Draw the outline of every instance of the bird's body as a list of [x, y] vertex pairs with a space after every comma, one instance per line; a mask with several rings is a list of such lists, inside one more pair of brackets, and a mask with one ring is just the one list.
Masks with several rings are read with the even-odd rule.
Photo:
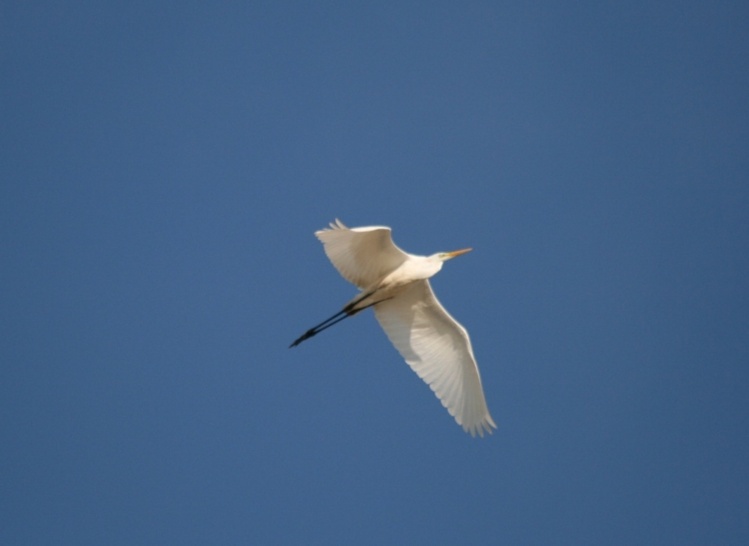
[[379, 301], [394, 297], [409, 285], [419, 281], [425, 281], [437, 273], [442, 267], [443, 261], [431, 257], [411, 255], [409, 260], [405, 261], [394, 270], [368, 287], [362, 287], [362, 294], [369, 294], [363, 300], [359, 295], [351, 301], [354, 305], [354, 309], [363, 309], [374, 304]]
[[292, 347], [334, 324], [369, 307], [373, 307], [376, 317], [392, 343], [415, 372], [427, 383], [458, 423], [469, 433], [482, 435], [496, 427], [487, 408], [478, 370], [467, 331], [443, 308], [433, 293], [428, 279], [441, 270], [444, 261], [472, 250], [467, 249], [428, 256], [418, 256], [405, 253], [392, 242], [390, 228], [382, 226], [363, 227], [350, 229], [337, 220], [330, 227], [316, 232], [328, 257], [343, 277], [361, 289], [360, 293], [337, 314], [309, 330], [293, 343]]

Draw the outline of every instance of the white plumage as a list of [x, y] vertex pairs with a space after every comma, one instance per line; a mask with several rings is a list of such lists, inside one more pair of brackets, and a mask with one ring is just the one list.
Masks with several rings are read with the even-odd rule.
[[377, 319], [390, 340], [409, 365], [430, 387], [460, 426], [472, 435], [490, 433], [496, 426], [487, 408], [480, 377], [467, 331], [444, 309], [435, 296], [428, 280], [441, 269], [444, 262], [471, 249], [439, 253], [429, 256], [418, 256], [405, 253], [393, 243], [390, 228], [382, 226], [348, 228], [337, 219], [330, 227], [316, 232], [329, 259], [344, 278], [363, 291], [346, 305], [341, 312], [309, 330], [292, 344], [292, 347], [339, 321], [368, 307], [373, 307]]

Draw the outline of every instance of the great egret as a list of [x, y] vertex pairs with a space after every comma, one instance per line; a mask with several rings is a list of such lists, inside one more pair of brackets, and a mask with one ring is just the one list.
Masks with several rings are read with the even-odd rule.
[[441, 252], [427, 257], [407, 254], [392, 242], [390, 227], [378, 226], [348, 228], [339, 219], [328, 228], [315, 232], [332, 264], [344, 278], [362, 291], [338, 313], [310, 329], [292, 343], [293, 347], [344, 319], [372, 306], [377, 319], [390, 340], [413, 370], [426, 382], [459, 425], [473, 436], [491, 432], [496, 426], [487, 408], [480, 377], [467, 331], [442, 307], [432, 290], [428, 279], [440, 271], [444, 261], [473, 250], [468, 248], [451, 252]]

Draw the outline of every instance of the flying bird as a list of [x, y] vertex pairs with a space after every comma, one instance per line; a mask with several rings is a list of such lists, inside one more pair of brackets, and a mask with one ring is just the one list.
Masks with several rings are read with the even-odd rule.
[[412, 369], [426, 382], [459, 425], [473, 436], [491, 432], [496, 426], [487, 408], [478, 368], [467, 331], [442, 306], [434, 294], [428, 279], [440, 271], [445, 261], [469, 252], [470, 248], [424, 256], [408, 254], [393, 243], [390, 227], [380, 226], [349, 228], [337, 219], [330, 227], [315, 232], [331, 262], [343, 277], [362, 291], [334, 315], [308, 330], [289, 346], [294, 347], [335, 324], [372, 306], [376, 317], [389, 339]]

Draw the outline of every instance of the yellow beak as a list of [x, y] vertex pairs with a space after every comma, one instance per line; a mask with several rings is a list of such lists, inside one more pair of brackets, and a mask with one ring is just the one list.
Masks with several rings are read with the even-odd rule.
[[461, 255], [469, 252], [473, 250], [472, 248], [466, 248], [458, 250], [457, 250], [450, 252], [446, 252], [447, 259], [450, 259]]

